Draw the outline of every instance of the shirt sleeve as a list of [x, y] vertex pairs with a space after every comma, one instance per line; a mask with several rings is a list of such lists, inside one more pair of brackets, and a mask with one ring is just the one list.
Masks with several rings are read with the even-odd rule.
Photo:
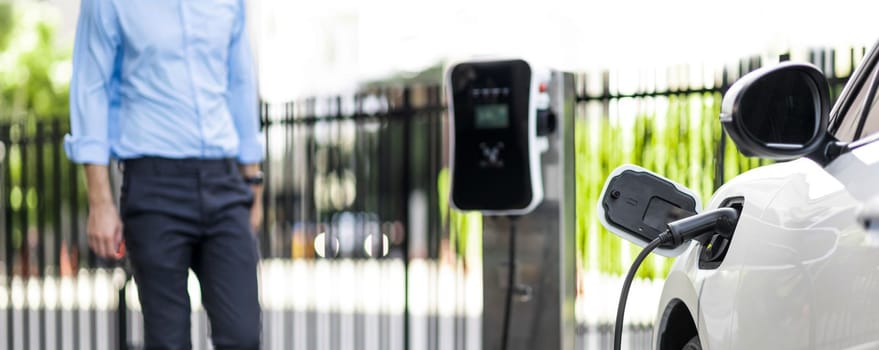
[[105, 0], [82, 0], [75, 38], [72, 75], [70, 83], [70, 117], [71, 133], [65, 136], [65, 150], [69, 158], [76, 163], [81, 163], [105, 165], [109, 163], [110, 153], [109, 136], [110, 100], [113, 75], [120, 40], [115, 12], [110, 2]]
[[233, 119], [239, 139], [239, 148], [238, 161], [242, 164], [260, 163], [264, 157], [264, 149], [263, 138], [260, 132], [260, 122], [258, 114], [258, 102], [256, 81], [254, 65], [246, 27], [243, 1], [239, 1], [239, 10], [233, 30], [229, 51], [229, 68], [228, 89], [226, 97], [228, 107]]

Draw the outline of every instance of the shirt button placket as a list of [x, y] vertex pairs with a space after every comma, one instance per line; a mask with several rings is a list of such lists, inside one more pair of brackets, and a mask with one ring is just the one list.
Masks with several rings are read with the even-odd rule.
[[202, 113], [199, 102], [200, 98], [193, 70], [192, 55], [192, 48], [190, 44], [193, 41], [191, 33], [193, 32], [190, 27], [190, 17], [187, 8], [187, 0], [180, 0], [179, 5], [181, 16], [181, 25], [183, 37], [182, 37], [184, 56], [190, 84], [191, 88], [196, 117], [196, 126], [199, 131], [200, 155], [203, 159], [206, 155], [206, 148], [203, 122], [202, 119]]

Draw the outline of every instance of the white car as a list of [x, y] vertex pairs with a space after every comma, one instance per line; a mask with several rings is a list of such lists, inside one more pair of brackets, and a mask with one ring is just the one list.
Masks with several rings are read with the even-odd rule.
[[[853, 75], [831, 111], [827, 81], [821, 72], [811, 65], [787, 63], [754, 71], [736, 82], [724, 97], [721, 116], [724, 127], [743, 154], [782, 161], [743, 173], [722, 186], [714, 195], [705, 211], [727, 206], [739, 211], [738, 221], [731, 235], [707, 235], [679, 250], [665, 249], [659, 253], [678, 257], [664, 285], [654, 331], [655, 349], [879, 349], [879, 45], [873, 48]], [[607, 227], [643, 247], [651, 238], [622, 227]]]

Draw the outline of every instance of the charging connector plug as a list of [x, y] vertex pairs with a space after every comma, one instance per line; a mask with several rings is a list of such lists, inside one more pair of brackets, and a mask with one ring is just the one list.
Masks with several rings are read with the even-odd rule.
[[719, 234], [730, 237], [735, 229], [739, 216], [737, 211], [732, 208], [719, 208], [711, 211], [684, 218], [668, 224], [668, 233], [672, 236], [666, 239], [676, 247], [687, 242], [692, 239], [703, 241], [708, 235]]

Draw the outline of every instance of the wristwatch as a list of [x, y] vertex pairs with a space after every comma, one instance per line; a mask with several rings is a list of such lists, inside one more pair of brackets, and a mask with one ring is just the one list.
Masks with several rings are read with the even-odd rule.
[[250, 176], [245, 176], [243, 179], [246, 184], [251, 185], [262, 185], [264, 182], [264, 175], [262, 171]]

